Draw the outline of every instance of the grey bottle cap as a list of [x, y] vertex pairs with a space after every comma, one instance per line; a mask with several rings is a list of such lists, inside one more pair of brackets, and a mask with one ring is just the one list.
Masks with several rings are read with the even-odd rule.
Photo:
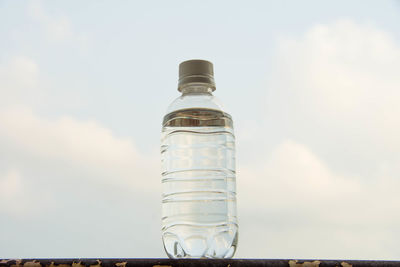
[[213, 65], [211, 62], [204, 60], [188, 60], [180, 63], [179, 68], [179, 74], [178, 91], [181, 91], [183, 87], [187, 86], [189, 84], [195, 83], [204, 84], [210, 87], [214, 92], [215, 88], [215, 83], [214, 78]]

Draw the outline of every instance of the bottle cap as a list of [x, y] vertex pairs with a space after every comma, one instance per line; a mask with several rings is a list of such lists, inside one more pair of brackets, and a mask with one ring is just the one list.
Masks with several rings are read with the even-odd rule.
[[178, 91], [181, 91], [181, 89], [189, 84], [194, 83], [204, 84], [210, 87], [212, 91], [216, 90], [215, 85], [213, 68], [213, 64], [211, 62], [204, 60], [188, 60], [180, 63], [179, 68], [179, 74]]

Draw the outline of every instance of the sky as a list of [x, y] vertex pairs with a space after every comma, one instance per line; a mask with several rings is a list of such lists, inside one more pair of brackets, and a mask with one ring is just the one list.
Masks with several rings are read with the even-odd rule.
[[365, 259], [400, 260], [400, 105], [400, 1], [76, 1], [0, 1], [0, 258], [135, 257], [165, 257], [161, 239], [161, 167], [159, 154], [161, 123], [167, 107], [180, 94], [177, 90], [178, 64], [187, 59], [205, 59], [213, 62], [217, 89], [214, 93], [234, 119], [237, 152], [237, 192], [239, 227], [239, 244], [235, 258]]

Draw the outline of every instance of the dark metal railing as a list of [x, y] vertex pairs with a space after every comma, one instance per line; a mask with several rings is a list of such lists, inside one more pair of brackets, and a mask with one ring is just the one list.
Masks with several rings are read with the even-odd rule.
[[261, 259], [225, 259], [221, 260], [205, 259], [182, 259], [178, 260], [166, 259], [77, 259], [52, 259], [0, 259], [0, 267], [128, 267], [132, 266], [155, 267], [169, 267], [192, 266], [214, 266], [218, 267], [253, 266], [282, 267], [400, 267], [400, 261], [375, 261], [353, 260], [295, 260]]

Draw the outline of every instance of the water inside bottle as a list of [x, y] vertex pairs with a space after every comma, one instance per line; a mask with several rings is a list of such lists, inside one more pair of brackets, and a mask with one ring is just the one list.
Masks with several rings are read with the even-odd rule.
[[194, 108], [180, 110], [167, 114], [164, 118], [163, 124], [161, 152], [162, 158], [162, 182], [163, 186], [162, 213], [162, 232], [164, 247], [170, 258], [231, 258], [236, 250], [237, 242], [237, 232], [235, 170], [235, 140], [231, 115], [218, 110]]

